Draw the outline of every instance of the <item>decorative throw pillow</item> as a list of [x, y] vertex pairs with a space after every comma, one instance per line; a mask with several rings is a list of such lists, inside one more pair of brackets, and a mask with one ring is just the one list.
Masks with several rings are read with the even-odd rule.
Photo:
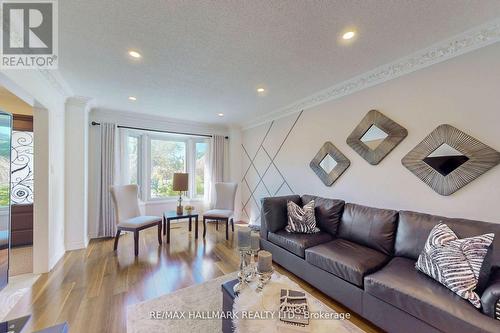
[[288, 224], [286, 227], [286, 231], [293, 233], [315, 233], [321, 231], [316, 227], [315, 210], [315, 201], [313, 200], [301, 207], [291, 201], [287, 201], [288, 220]]
[[482, 264], [494, 237], [492, 233], [482, 235], [463, 239], [459, 239], [451, 229], [445, 224], [440, 223], [433, 228], [430, 233], [426, 242], [424, 249], [420, 255], [416, 264], [416, 269], [426, 274], [442, 284], [459, 296], [469, 301], [477, 308], [481, 307], [480, 297], [475, 291], [477, 285]]

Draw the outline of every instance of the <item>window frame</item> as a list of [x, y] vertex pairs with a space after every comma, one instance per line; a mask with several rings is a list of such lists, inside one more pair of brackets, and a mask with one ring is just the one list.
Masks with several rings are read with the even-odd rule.
[[[190, 188], [192, 191], [190, 194], [190, 198], [201, 200], [204, 200], [206, 196], [205, 192], [201, 195], [198, 195], [196, 192], [196, 143], [202, 143], [209, 144], [208, 140], [203, 138], [194, 138], [192, 141], [192, 170], [190, 170], [190, 175], [194, 175], [190, 179], [191, 185], [190, 183]], [[209, 175], [206, 174], [206, 167], [205, 167], [204, 184], [204, 191], [208, 190], [207, 189], [207, 180], [205, 177]], [[210, 154], [207, 146], [206, 155]], [[206, 156], [206, 163], [208, 159], [208, 156]]]
[[[177, 200], [179, 196], [172, 196], [153, 198], [151, 191], [151, 179], [152, 163], [151, 146], [152, 140], [185, 142], [185, 170], [189, 175], [189, 183], [188, 190], [182, 197], [192, 202], [200, 201], [204, 201], [206, 195], [196, 195], [195, 181], [196, 163], [196, 143], [208, 143], [207, 138], [202, 137], [181, 135], [169, 134], [153, 133], [145, 131], [129, 130], [124, 132], [125, 138], [126, 143], [129, 136], [137, 137], [139, 141], [138, 146], [138, 184], [140, 188], [140, 197], [142, 201], [155, 203], [166, 202], [172, 202]], [[125, 156], [126, 166], [128, 169], [128, 150], [126, 147]]]
[[135, 131], [126, 131], [123, 141], [125, 148], [124, 147], [125, 153], [121, 159], [127, 169], [125, 175], [121, 177], [128, 183], [131, 175], [128, 168], [129, 166], [129, 160], [128, 141], [129, 137], [136, 138], [137, 140], [137, 184], [140, 190], [143, 186], [143, 163], [141, 163], [143, 159], [143, 147], [142, 149], [143, 141], [143, 135]]

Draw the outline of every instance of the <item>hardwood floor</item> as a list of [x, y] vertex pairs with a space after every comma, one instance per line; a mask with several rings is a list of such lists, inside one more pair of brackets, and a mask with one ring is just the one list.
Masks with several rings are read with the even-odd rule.
[[[128, 305], [143, 301], [235, 271], [238, 267], [238, 256], [235, 247], [236, 233], [229, 233], [229, 240], [226, 241], [224, 227], [216, 231], [214, 224], [209, 224], [206, 239], [195, 240], [193, 232], [189, 233], [187, 223], [178, 223], [171, 226], [171, 243], [158, 246], [157, 233], [155, 228], [141, 232], [139, 257], [135, 258], [133, 251], [133, 234], [128, 234], [121, 236], [117, 253], [113, 252], [113, 239], [92, 240], [87, 249], [67, 252], [61, 260], [51, 272], [41, 276], [31, 289], [11, 311], [7, 317], [13, 318], [29, 314], [33, 316], [28, 325], [28, 332], [38, 330], [67, 320], [71, 333], [104, 332], [126, 332], [126, 309]], [[279, 267], [278, 271], [285, 273], [313, 295], [339, 312], [346, 310], [307, 284]], [[354, 315], [351, 321], [367, 332], [382, 332]]]

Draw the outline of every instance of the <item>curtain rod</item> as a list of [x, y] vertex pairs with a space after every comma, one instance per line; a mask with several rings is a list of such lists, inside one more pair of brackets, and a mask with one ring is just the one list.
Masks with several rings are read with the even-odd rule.
[[[182, 132], [169, 131], [150, 129], [136, 127], [132, 127], [119, 125], [116, 127], [121, 128], [146, 131], [164, 133], [172, 134], [176, 134], [194, 136], [203, 137], [207, 137], [211, 138], [213, 136], [211, 135]], [[93, 121], [91, 123], [92, 126], [97, 126], [101, 125], [100, 123]], [[225, 135], [225, 139], [229, 139], [229, 137]]]

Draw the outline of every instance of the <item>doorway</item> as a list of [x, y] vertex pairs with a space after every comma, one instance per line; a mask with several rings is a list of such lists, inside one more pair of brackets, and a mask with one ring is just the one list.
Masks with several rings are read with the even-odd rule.
[[34, 153], [33, 116], [33, 108], [15, 95], [3, 87], [0, 87], [0, 108], [13, 115], [12, 130], [11, 159], [11, 185], [10, 189], [11, 211], [10, 245], [9, 272], [9, 276], [16, 276], [33, 273], [33, 197], [34, 165], [33, 161]]

